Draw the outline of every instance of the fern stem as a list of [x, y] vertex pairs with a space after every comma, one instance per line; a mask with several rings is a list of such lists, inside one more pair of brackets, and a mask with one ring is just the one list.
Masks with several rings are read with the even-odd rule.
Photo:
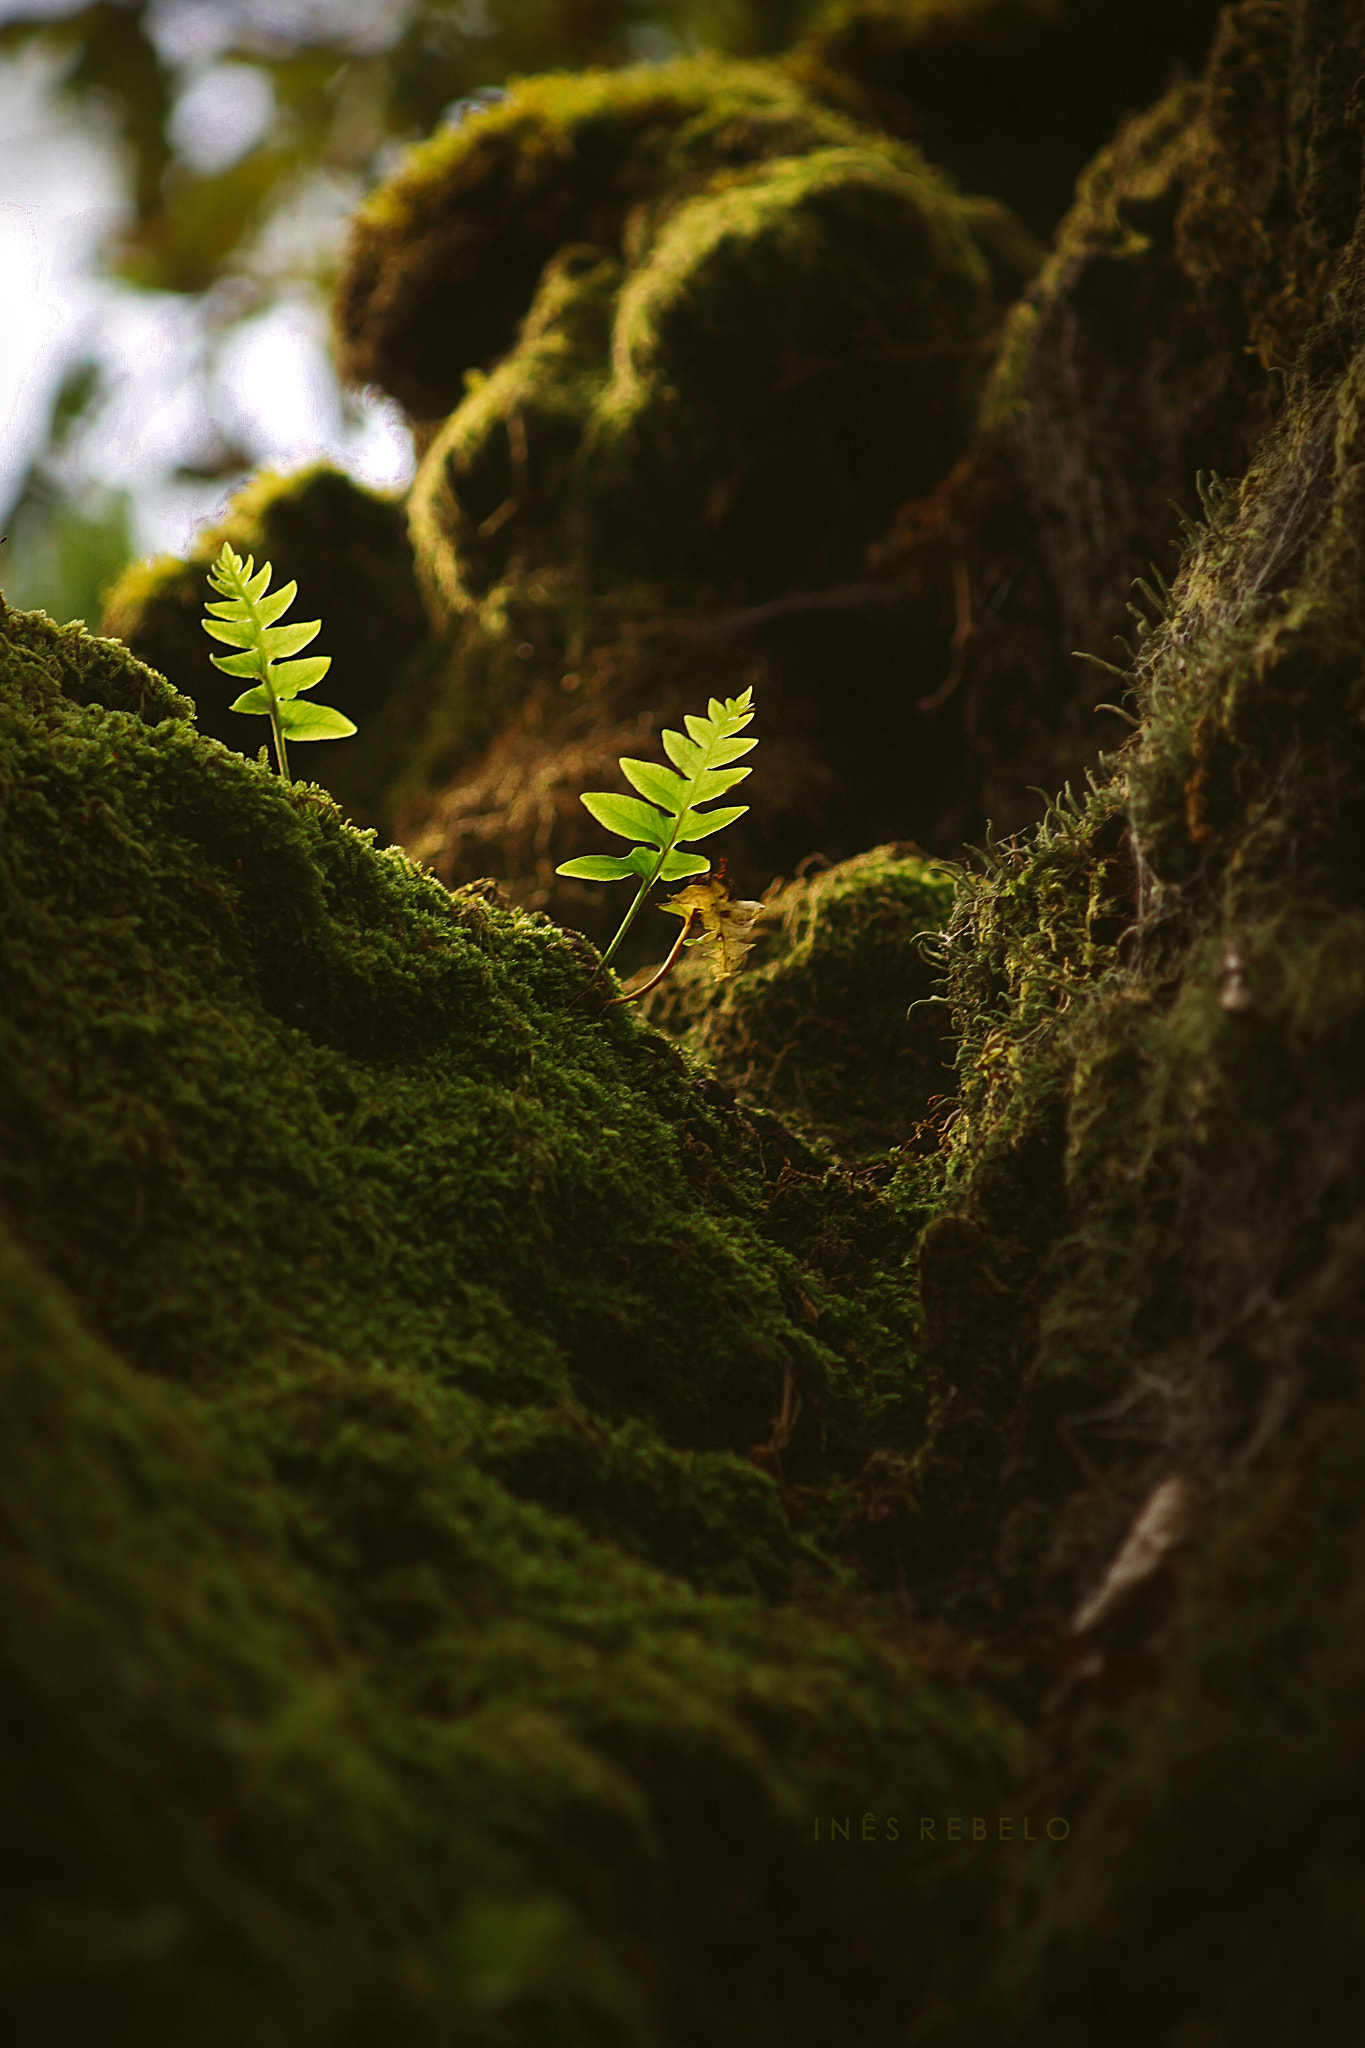
[[653, 875], [644, 879], [637, 894], [602, 958], [597, 969], [598, 976], [604, 970], [629, 929], [662, 868], [663, 862], [662, 857]]
[[635, 989], [612, 1000], [608, 1007], [637, 1001], [657, 987], [671, 972], [688, 938], [697, 914], [689, 910], [676, 940], [665, 961], [647, 982]]
[[674, 848], [681, 825], [700, 780], [702, 770], [698, 770], [692, 777], [681, 809], [674, 818], [665, 843], [659, 851], [659, 857], [653, 872], [641, 882], [641, 886], [599, 965], [598, 974], [604, 969], [632, 924], [646, 897], [663, 871], [669, 855]]
[[277, 697], [270, 678], [270, 665], [268, 661], [263, 664], [263, 678], [270, 702], [270, 722], [276, 751], [279, 776], [286, 786], [290, 786], [292, 780], [289, 768], [285, 739], [280, 723]]

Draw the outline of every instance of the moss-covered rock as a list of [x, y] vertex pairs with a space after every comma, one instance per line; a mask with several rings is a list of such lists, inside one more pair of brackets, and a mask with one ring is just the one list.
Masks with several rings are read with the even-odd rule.
[[991, 258], [1015, 285], [1031, 267], [1028, 240], [985, 202], [963, 202], [905, 148], [839, 131], [825, 143], [706, 179], [633, 237], [627, 250], [573, 245], [547, 265], [515, 346], [453, 411], [427, 453], [413, 493], [413, 536], [426, 588], [450, 610], [470, 610], [494, 583], [557, 564], [576, 566], [582, 596], [638, 581], [654, 585], [662, 602], [694, 608], [711, 592], [739, 601], [855, 575], [897, 501], [937, 480], [962, 443], [982, 373], [981, 347], [1000, 311]]
[[921, 942], [936, 937], [954, 902], [953, 877], [909, 848], [891, 845], [787, 885], [769, 899], [741, 975], [717, 985], [708, 963], [685, 955], [670, 977], [644, 999], [648, 1015], [706, 1062], [721, 1085], [739, 1091], [744, 1103], [773, 1112], [847, 1160], [871, 1161], [905, 1142], [952, 1087], [951, 1044], [939, 1011], [938, 975]]
[[[697, 199], [762, 183], [765, 169], [848, 148], [861, 149], [886, 168], [924, 177], [920, 155], [821, 105], [775, 65], [737, 63], [708, 56], [665, 64], [520, 80], [504, 102], [421, 145], [358, 214], [334, 308], [343, 368], [355, 381], [379, 383], [417, 420], [441, 421], [464, 400], [464, 372], [490, 368], [513, 350], [547, 266], [566, 247], [585, 247], [649, 272], [661, 247], [667, 258], [638, 295], [650, 300], [680, 269], [687, 276], [710, 237], [669, 232], [675, 216]], [[1032, 244], [1000, 208], [978, 202], [965, 215], [1005, 271], [1035, 259]], [[901, 210], [953, 217], [948, 188], [929, 182], [900, 192]], [[962, 247], [944, 243], [920, 239], [915, 268], [933, 289], [935, 256], [948, 258], [947, 282], [964, 265]], [[799, 223], [780, 267], [784, 282], [802, 270]], [[966, 305], [980, 290], [979, 263], [967, 256]], [[876, 257], [875, 239], [861, 250], [864, 266]]]
[[[1075, 203], [1058, 226], [1051, 255], [1007, 317], [968, 457], [932, 494], [902, 507], [877, 558], [887, 573], [940, 592], [956, 617], [955, 660], [933, 714], [955, 728], [958, 748], [976, 757], [980, 811], [1004, 832], [1037, 820], [1038, 792], [1081, 783], [1103, 747], [1122, 738], [1121, 717], [1097, 704], [1123, 692], [1090, 663], [1124, 665], [1141, 578], [1154, 592], [1175, 572], [1187, 520], [1214, 476], [1241, 472], [1280, 403], [1283, 374], [1321, 308], [1330, 270], [1320, 232], [1295, 206], [1296, 122], [1289, 83], [1292, 18], [1280, 0], [1259, 0], [1224, 11], [1202, 77], [1178, 79], [1150, 109], [1131, 112], [1077, 180]], [[1076, 10], [1056, 9], [1055, 31], [1076, 23]], [[997, 17], [1019, 28], [1024, 12], [1003, 8]], [[1087, 33], [1110, 33], [1096, 14]]]
[[124, 641], [138, 657], [167, 676], [194, 704], [200, 730], [253, 757], [262, 744], [263, 724], [229, 712], [232, 692], [209, 663], [211, 648], [201, 626], [209, 590], [205, 572], [224, 542], [276, 567], [276, 582], [298, 581], [297, 615], [323, 617], [318, 649], [331, 655], [327, 697], [359, 725], [358, 735], [309, 751], [305, 762], [354, 818], [387, 832], [392, 820], [391, 783], [408, 764], [435, 699], [437, 662], [415, 581], [402, 501], [366, 490], [325, 464], [285, 476], [262, 471], [231, 500], [222, 519], [199, 535], [187, 559], [164, 556], [132, 565], [108, 596], [101, 631]]
[[[1212, 489], [1169, 596], [1159, 593], [1129, 677], [1143, 723], [1097, 789], [1054, 812], [1036, 839], [998, 847], [964, 891], [945, 951], [963, 1038], [961, 1111], [946, 1135], [921, 1247], [921, 1362], [945, 1388], [923, 1469], [937, 1560], [950, 1513], [977, 1577], [954, 1588], [961, 1613], [986, 1592], [1012, 1614], [1055, 1690], [1039, 1729], [1036, 1768], [1077, 1822], [1072, 1863], [1038, 1886], [1028, 1876], [999, 1903], [999, 1967], [979, 1997], [944, 2005], [916, 2038], [937, 2042], [1119, 2040], [1305, 2042], [1354, 2026], [1355, 1994], [1339, 1960], [1360, 1939], [1362, 1852], [1341, 1818], [1358, 1807], [1361, 1562], [1361, 1241], [1365, 1211], [1360, 862], [1362, 637], [1357, 537], [1362, 516], [1365, 223], [1340, 197], [1360, 190], [1361, 138], [1342, 113], [1365, 70], [1365, 19], [1352, 9], [1235, 9], [1225, 21], [1218, 63], [1250, 32], [1284, 31], [1276, 87], [1291, 115], [1283, 197], [1292, 217], [1254, 295], [1266, 318], [1323, 316], [1307, 331], [1241, 486]], [[1161, 1481], [1193, 1503], [1180, 1541], [1153, 1531], [1110, 1573], [1102, 1565]], [[924, 1162], [905, 1163], [899, 1193], [925, 1205]], [[1285, 307], [1310, 250], [1317, 298]], [[1089, 1589], [1102, 1619], [1062, 1618]]]
[[1042, 252], [996, 201], [961, 194], [911, 146], [820, 104], [777, 66], [707, 59], [519, 81], [503, 103], [418, 147], [357, 218], [335, 308], [343, 364], [397, 394], [418, 420], [423, 457], [410, 502], [417, 571], [434, 620], [453, 637], [444, 687], [399, 817], [402, 839], [453, 883], [492, 872], [522, 901], [606, 937], [610, 913], [600, 888], [560, 885], [554, 867], [586, 848], [570, 764], [582, 765], [585, 728], [608, 776], [642, 724], [693, 709], [700, 665], [710, 688], [758, 689], [768, 732], [783, 746], [763, 837], [746, 825], [734, 852], [759, 887], [818, 847], [837, 860], [867, 844], [866, 790], [855, 796], [844, 757], [866, 755], [850, 693], [873, 705], [905, 770], [871, 822], [879, 838], [919, 830], [954, 772], [921, 734], [902, 686], [907, 660], [930, 692], [949, 658], [937, 603], [918, 608], [865, 578], [865, 553], [907, 494], [930, 488], [965, 445], [1001, 315]]
[[6, 1780], [6, 2007], [32, 2039], [97, 2028], [110, 2041], [712, 2040], [838, 2039], [848, 1998], [890, 2015], [921, 1996], [948, 1926], [980, 1888], [980, 1859], [814, 1856], [813, 1821], [879, 1802], [974, 1810], [1013, 1782], [1019, 1739], [1008, 1715], [923, 1672], [893, 1626], [847, 1627], [848, 1585], [772, 1475], [785, 1469], [840, 1522], [839, 1493], [917, 1399], [900, 1301], [865, 1264], [828, 1280], [817, 1229], [772, 1223], [755, 1130], [700, 1098], [680, 1055], [628, 1013], [573, 1006], [586, 972], [579, 950], [542, 921], [443, 888], [349, 828], [323, 792], [277, 779], [193, 730], [183, 702], [115, 645], [12, 611], [2, 617], [4, 1050], [0, 1062], [6, 1731], [26, 1767]]
[[[751, 974], [704, 1006], [687, 969], [663, 1013], [710, 1042], [714, 1076], [632, 1011], [584, 995], [592, 948], [478, 887], [452, 893], [350, 830], [319, 790], [293, 790], [195, 732], [167, 684], [110, 643], [6, 614], [0, 944], [0, 1383], [7, 1730], [30, 1769], [7, 1777], [4, 1972], [23, 2027], [124, 2040], [738, 2042], [1243, 2048], [1352, 2038], [1361, 1932], [1362, 1246], [1365, 1241], [1365, 664], [1358, 543], [1365, 520], [1365, 215], [1360, 215], [1365, 6], [1252, 3], [1228, 11], [1208, 77], [1128, 126], [1090, 179], [999, 374], [1006, 399], [973, 457], [905, 521], [903, 569], [935, 558], [970, 586], [1004, 535], [1040, 634], [1071, 548], [1079, 606], [1120, 581], [1153, 473], [1128, 474], [1127, 403], [1164, 463], [1206, 416], [1244, 437], [1243, 481], [1209, 486], [1177, 572], [1152, 582], [1134, 660], [1115, 681], [1139, 729], [1022, 835], [992, 834], [958, 879], [934, 967], [910, 943], [947, 891], [918, 856], [887, 849], [788, 887]], [[622, 633], [558, 683], [578, 744], [646, 752], [659, 718], [629, 700]], [[506, 779], [533, 851], [535, 719], [569, 763], [563, 728], [529, 687]], [[653, 623], [680, 710], [701, 696], [688, 657], [741, 644], [695, 618]], [[959, 1045], [954, 1101], [897, 1097], [900, 1059], [950, 1027]], [[1081, 510], [1018, 538], [1074, 411]], [[1230, 353], [1278, 335], [1283, 383]], [[965, 662], [946, 702], [982, 710]], [[1209, 344], [1182, 386], [1178, 337]]]
[[1048, 264], [1013, 315], [983, 412], [986, 428], [999, 430], [1020, 467], [1070, 644], [1109, 655], [1108, 637], [1124, 625], [1128, 585], [1154, 558], [1169, 572], [1179, 539], [1177, 503], [1196, 510], [1199, 471], [1240, 472], [1271, 411], [1270, 366], [1291, 361], [1314, 313], [1315, 283], [1303, 274], [1288, 205], [1288, 16], [1284, 6], [1258, 3], [1227, 10], [1204, 77], [1178, 84], [1148, 112], [1130, 119], [1087, 170]]
[[1200, 69], [1219, 11], [1218, 0], [1129, 0], [1120, 8], [1095, 6], [1092, 0], [850, 0], [826, 7], [782, 63], [816, 97], [860, 120], [911, 140], [969, 191], [988, 193], [1007, 203], [1037, 234], [1047, 237], [1071, 205], [1076, 175], [1111, 137], [1123, 114], [1147, 106], [1167, 88], [1174, 68]]

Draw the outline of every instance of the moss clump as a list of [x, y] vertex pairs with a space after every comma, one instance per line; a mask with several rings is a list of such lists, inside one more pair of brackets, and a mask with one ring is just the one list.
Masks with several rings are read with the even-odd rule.
[[[475, 376], [427, 453], [413, 495], [413, 534], [424, 583], [448, 610], [470, 610], [494, 583], [571, 562], [583, 596], [638, 581], [689, 607], [707, 586], [742, 596], [858, 572], [864, 550], [900, 497], [935, 480], [960, 445], [981, 376], [981, 348], [998, 314], [997, 286], [1016, 284], [1033, 264], [1032, 244], [991, 202], [961, 200], [909, 150], [824, 118], [791, 127], [757, 119], [777, 88], [765, 76], [690, 65], [681, 68], [710, 140], [727, 94], [748, 107], [765, 145], [758, 162], [702, 150], [680, 103], [667, 205], [645, 206], [631, 229], [577, 240], [544, 262], [519, 333], [489, 377]], [[484, 195], [454, 178], [456, 161], [471, 175], [496, 117], [503, 146], [532, 151], [526, 124], [557, 119], [559, 148], [567, 154], [588, 101], [621, 150], [643, 147], [630, 128], [638, 81], [613, 76], [601, 81], [530, 81], [493, 116], [422, 154], [398, 182], [407, 203], [465, 218]], [[457, 360], [461, 333], [443, 299], [423, 315], [447, 318], [442, 347]], [[407, 217], [390, 219], [396, 200], [378, 208], [401, 254]], [[650, 73], [656, 124], [668, 70]]]
[[1039, 236], [1047, 237], [1071, 204], [1075, 179], [1127, 111], [1144, 106], [1165, 90], [1176, 65], [1200, 68], [1219, 12], [1217, 0], [1130, 0], [1121, 10], [1097, 8], [1085, 0], [845, 0], [825, 10], [783, 64], [812, 94], [859, 120], [912, 140], [968, 190], [1002, 198]]
[[[345, 363], [397, 393], [421, 421], [422, 461], [410, 500], [414, 558], [431, 613], [452, 636], [439, 702], [403, 793], [401, 836], [453, 883], [492, 873], [522, 902], [604, 934], [602, 892], [554, 881], [555, 866], [584, 849], [577, 774], [641, 748], [633, 728], [692, 707], [685, 680], [702, 660], [731, 695], [753, 685], [786, 743], [769, 839], [743, 845], [759, 886], [821, 844], [837, 859], [864, 845], [868, 810], [843, 779], [859, 726], [845, 715], [852, 665], [885, 722], [904, 721], [905, 620], [882, 588], [863, 606], [865, 553], [905, 494], [932, 486], [966, 440], [1002, 310], [1042, 253], [1003, 207], [960, 194], [911, 147], [819, 106], [776, 67], [705, 60], [518, 82], [500, 106], [421, 146], [358, 217], [335, 309]], [[910, 622], [925, 692], [940, 681], [947, 637], [933, 604]], [[854, 581], [848, 617], [785, 617], [794, 593]], [[903, 776], [874, 819], [882, 838], [912, 826]], [[934, 751], [910, 747], [932, 792], [945, 782]], [[862, 632], [872, 644], [851, 662], [849, 637]]]
[[782, 1447], [812, 1499], [847, 1486], [879, 1433], [911, 1426], [904, 1302], [855, 1263], [836, 1282], [821, 1271], [819, 1179], [807, 1225], [770, 1216], [761, 1147], [738, 1114], [708, 1107], [678, 1053], [626, 1012], [584, 1013], [580, 953], [543, 922], [442, 888], [347, 826], [323, 791], [278, 780], [193, 730], [182, 701], [114, 644], [8, 611], [0, 663], [5, 835], [0, 924], [6, 990], [0, 1077], [7, 1730], [26, 1767], [6, 1792], [5, 2005], [27, 2033], [98, 2029], [111, 2042], [540, 2041], [837, 2040], [852, 2000], [874, 2032], [924, 1995], [951, 1926], [972, 1924], [980, 1861], [810, 1858], [811, 1819], [889, 1801], [972, 1811], [1011, 1781], [1019, 1742], [1007, 1715], [918, 1670], [890, 1631], [850, 1632], [844, 1578], [798, 1529], [775, 1482], [744, 1453], [770, 1444], [786, 1386], [807, 1405]]
[[[358, 214], [334, 309], [344, 371], [355, 381], [380, 383], [418, 420], [440, 420], [461, 402], [464, 371], [490, 368], [512, 348], [547, 263], [568, 245], [588, 245], [635, 265], [680, 203], [768, 163], [859, 143], [860, 126], [816, 102], [774, 65], [736, 63], [709, 56], [665, 64], [519, 80], [505, 102], [421, 145]], [[886, 160], [919, 161], [891, 146]]]
[[200, 625], [208, 589], [205, 572], [224, 541], [277, 567], [276, 581], [297, 580], [301, 591], [293, 610], [301, 617], [322, 616], [318, 650], [332, 655], [328, 697], [360, 726], [357, 736], [309, 750], [306, 765], [360, 822], [386, 829], [392, 820], [389, 786], [404, 764], [430, 710], [434, 687], [429, 628], [417, 593], [401, 502], [362, 488], [335, 469], [320, 464], [286, 477], [262, 471], [232, 499], [221, 521], [199, 536], [187, 560], [164, 556], [131, 566], [108, 596], [102, 630], [124, 641], [139, 658], [169, 676], [195, 706], [199, 729], [241, 752], [257, 753], [263, 727], [228, 710], [233, 693], [208, 663], [210, 645]]
[[951, 1067], [944, 1064], [945, 1022], [935, 1000], [936, 972], [918, 943], [945, 922], [955, 897], [951, 874], [905, 848], [886, 846], [783, 888], [771, 899], [741, 976], [717, 987], [705, 965], [685, 954], [674, 975], [646, 1000], [650, 1017], [675, 1035], [745, 1102], [776, 1114], [848, 1161], [872, 1160], [903, 1144], [929, 1112], [930, 1099], [951, 1087]]
[[[1035, 1753], [1038, 1780], [1077, 1815], [1072, 1863], [1040, 1885], [1021, 1872], [999, 1903], [1000, 1973], [979, 1998], [944, 2007], [916, 2038], [937, 2042], [1089, 2042], [1099, 2010], [1115, 2040], [1308, 2041], [1352, 2024], [1355, 1997], [1338, 1960], [1360, 1923], [1361, 1848], [1340, 1821], [1359, 1804], [1359, 1685], [1362, 1243], [1365, 1232], [1361, 815], [1365, 815], [1360, 584], [1365, 233], [1358, 215], [1348, 236], [1324, 195], [1359, 190], [1361, 139], [1344, 121], [1342, 75], [1365, 65], [1362, 15], [1244, 8], [1227, 17], [1218, 64], [1237, 38], [1293, 29], [1277, 79], [1296, 129], [1316, 142], [1288, 154], [1288, 193], [1297, 221], [1262, 283], [1268, 317], [1313, 248], [1320, 308], [1240, 487], [1212, 489], [1169, 596], [1158, 590], [1129, 676], [1143, 722], [1098, 789], [1030, 843], [994, 850], [949, 931], [947, 974], [964, 1023], [962, 1113], [945, 1135], [938, 1206], [921, 1239], [921, 1361], [941, 1391], [923, 1466], [931, 1532], [913, 1567], [969, 1556], [951, 1595], [1008, 1614], [1049, 1698]], [[1152, 1486], [1177, 1474], [1198, 1502], [1190, 1549], [1088, 1636], [1065, 1625]]]
[[1114, 633], [1131, 631], [1126, 612], [1131, 582], [1155, 561], [1169, 573], [1178, 552], [1180, 505], [1195, 507], [1199, 472], [1241, 470], [1273, 407], [1269, 365], [1293, 359], [1321, 286], [1304, 264], [1288, 206], [1287, 63], [1289, 26], [1283, 6], [1255, 4], [1226, 11], [1203, 79], [1179, 82], [1152, 108], [1129, 119], [1085, 171], [1049, 260], [1014, 311], [981, 414], [986, 435], [1002, 444], [1017, 469], [1050, 580], [1059, 597], [1061, 644], [1110, 657]]
[[552, 573], [562, 544], [563, 504], [585, 427], [610, 377], [611, 339], [621, 281], [621, 264], [592, 247], [569, 247], [549, 262], [515, 348], [490, 375], [470, 374], [467, 395], [436, 437], [414, 505], [418, 566], [431, 612], [448, 620], [466, 611], [505, 578], [510, 555]]

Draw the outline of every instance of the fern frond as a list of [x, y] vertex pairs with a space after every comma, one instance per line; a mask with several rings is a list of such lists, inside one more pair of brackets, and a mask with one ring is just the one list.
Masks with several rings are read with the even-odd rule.
[[732, 823], [747, 812], [748, 805], [727, 805], [710, 811], [701, 809], [748, 776], [750, 768], [731, 766], [758, 743], [755, 738], [738, 737], [754, 718], [750, 688], [736, 699], [710, 699], [706, 716], [685, 716], [686, 734], [665, 729], [661, 742], [674, 768], [622, 756], [619, 766], [640, 796], [601, 792], [586, 793], [579, 799], [597, 822], [621, 837], [639, 842], [624, 854], [583, 855], [560, 865], [555, 873], [568, 877], [595, 881], [634, 878], [640, 882], [636, 897], [601, 961], [603, 968], [617, 949], [653, 885], [709, 872], [708, 857], [681, 850]]
[[270, 719], [280, 775], [286, 783], [290, 780], [286, 742], [347, 737], [357, 731], [353, 722], [334, 707], [296, 701], [301, 693], [315, 687], [331, 666], [331, 656], [296, 658], [320, 631], [320, 620], [283, 626], [275, 624], [298, 594], [295, 581], [270, 594], [271, 563], [256, 571], [253, 557], [240, 558], [226, 541], [207, 575], [223, 601], [206, 603], [207, 617], [200, 621], [207, 635], [243, 651], [227, 656], [210, 655], [213, 665], [234, 678], [254, 680], [255, 685], [236, 698], [229, 709], [247, 715], [265, 715]]

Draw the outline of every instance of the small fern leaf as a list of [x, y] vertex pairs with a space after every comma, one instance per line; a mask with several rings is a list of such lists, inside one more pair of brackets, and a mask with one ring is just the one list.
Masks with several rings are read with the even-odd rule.
[[577, 857], [561, 865], [555, 872], [566, 877], [595, 881], [620, 880], [639, 873], [631, 857], [611, 855], [587, 855]]
[[675, 837], [675, 842], [691, 842], [710, 836], [736, 820], [747, 812], [749, 805], [723, 807], [715, 812], [703, 813], [689, 809], [681, 819]]
[[299, 740], [317, 740], [348, 737], [358, 730], [352, 721], [335, 708], [313, 702], [289, 699], [279, 703], [278, 714], [281, 728], [287, 738]]
[[688, 801], [689, 784], [684, 777], [656, 764], [621, 756], [619, 764], [626, 777], [639, 792], [671, 814], [676, 814]]
[[263, 685], [258, 686], [241, 694], [229, 707], [231, 711], [242, 714], [269, 715], [271, 710], [271, 702], [269, 694]]
[[297, 701], [300, 693], [314, 688], [331, 667], [331, 656], [297, 658], [320, 632], [320, 620], [281, 625], [276, 623], [297, 595], [297, 584], [291, 581], [273, 593], [268, 590], [273, 570], [269, 561], [257, 570], [252, 556], [242, 559], [226, 542], [207, 574], [220, 598], [208, 601], [202, 625], [208, 636], [242, 651], [227, 656], [211, 655], [212, 664], [231, 677], [250, 680], [255, 686], [239, 695], [230, 708], [239, 713], [270, 717], [281, 778], [289, 780], [285, 738], [309, 741], [347, 737], [357, 730], [347, 715], [331, 707]]
[[239, 677], [257, 676], [260, 672], [260, 661], [254, 650], [249, 649], [239, 654], [223, 657], [211, 655], [210, 659], [213, 665], [230, 676]]
[[274, 678], [275, 693], [281, 698], [292, 698], [302, 691], [312, 689], [331, 667], [331, 656], [301, 658], [276, 667]]
[[286, 626], [265, 627], [261, 633], [260, 640], [268, 659], [280, 662], [298, 653], [316, 637], [320, 629], [321, 620], [314, 620]]
[[614, 833], [662, 848], [666, 845], [669, 832], [669, 821], [661, 812], [635, 798], [603, 792], [586, 793], [579, 799], [594, 818]]
[[603, 967], [614, 953], [653, 884], [706, 873], [710, 864], [704, 856], [680, 850], [687, 844], [713, 835], [746, 813], [748, 805], [732, 805], [709, 811], [701, 809], [752, 772], [729, 765], [754, 747], [756, 740], [739, 736], [754, 718], [751, 689], [737, 699], [710, 699], [707, 714], [685, 716], [686, 734], [666, 729], [661, 739], [674, 768], [622, 756], [619, 766], [640, 796], [590, 791], [579, 799], [597, 822], [623, 837], [642, 841], [627, 855], [584, 855], [558, 866], [557, 874], [582, 880], [640, 879], [640, 890], [602, 959]]
[[681, 879], [687, 876], [708, 873], [710, 864], [706, 856], [673, 850], [667, 854], [658, 872], [658, 879], [665, 882]]

